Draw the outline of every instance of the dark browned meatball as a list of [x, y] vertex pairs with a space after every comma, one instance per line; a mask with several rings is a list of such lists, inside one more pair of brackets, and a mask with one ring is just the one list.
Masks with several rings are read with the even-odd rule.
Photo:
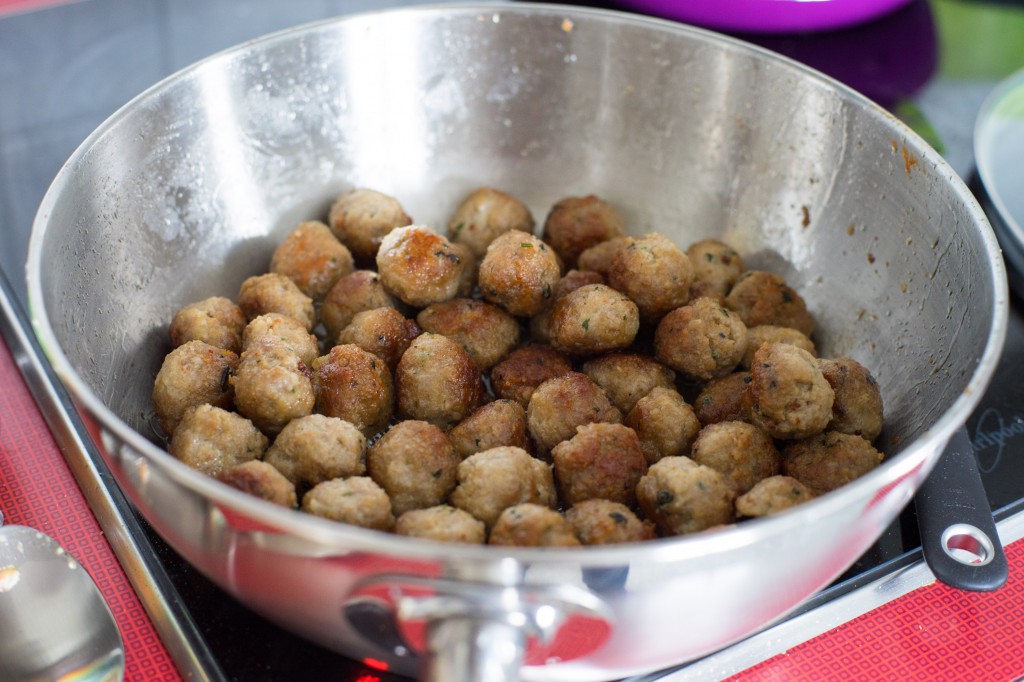
[[300, 224], [279, 243], [271, 258], [270, 271], [287, 277], [292, 280], [305, 295], [316, 300], [322, 299], [338, 280], [353, 271], [353, 258], [350, 252], [334, 235], [328, 226], [318, 221], [308, 221]]
[[259, 345], [268, 344], [276, 345], [294, 353], [308, 366], [319, 356], [319, 346], [316, 336], [310, 333], [302, 323], [295, 319], [278, 313], [268, 313], [255, 318], [245, 326], [242, 338], [242, 350]]
[[480, 369], [466, 351], [455, 341], [439, 334], [423, 333], [415, 339], [399, 361], [395, 375], [395, 387], [398, 413], [400, 417], [428, 421], [443, 429], [448, 429], [469, 415], [484, 401], [486, 394]]
[[868, 369], [858, 362], [850, 358], [841, 358], [832, 360], [820, 360], [819, 365], [826, 380], [832, 388], [835, 396], [832, 418], [826, 429], [862, 436], [871, 442], [879, 436], [883, 426], [883, 402], [878, 384]]
[[623, 235], [597, 243], [580, 253], [576, 266], [578, 270], [596, 272], [606, 277], [610, 271], [611, 264], [618, 251], [630, 243], [631, 237]]
[[465, 257], [464, 247], [456, 248], [443, 236], [425, 226], [411, 225], [393, 230], [382, 241], [376, 257], [378, 273], [386, 290], [394, 296], [411, 306], [420, 307], [452, 299], [460, 295], [465, 271], [473, 265], [471, 260]]
[[316, 412], [350, 422], [369, 438], [384, 428], [392, 416], [393, 410], [394, 387], [391, 373], [384, 361], [376, 356], [352, 344], [342, 344], [333, 347], [327, 354], [314, 361], [312, 381], [316, 397]]
[[528, 434], [526, 412], [522, 405], [512, 400], [498, 399], [479, 408], [451, 429], [448, 435], [457, 454], [463, 459], [477, 452], [501, 446], [515, 446], [529, 451], [533, 446]]
[[393, 373], [401, 357], [422, 330], [416, 322], [403, 316], [398, 310], [388, 307], [382, 307], [356, 313], [349, 324], [337, 335], [338, 344], [353, 344], [381, 358]]
[[275, 468], [271, 465], [259, 460], [250, 460], [227, 469], [217, 476], [218, 480], [234, 488], [253, 496], [287, 508], [297, 508], [297, 497], [294, 485]]
[[399, 302], [386, 291], [377, 273], [369, 270], [357, 270], [338, 281], [327, 294], [320, 310], [320, 317], [330, 339], [336, 339], [341, 331], [350, 324], [354, 316], [359, 312], [384, 307], [396, 308]]
[[328, 220], [330, 228], [341, 242], [346, 245], [359, 263], [364, 266], [373, 263], [382, 240], [393, 228], [412, 224], [412, 220], [405, 212], [397, 199], [377, 191], [365, 188], [357, 188], [340, 193], [330, 208]]
[[746, 326], [735, 313], [723, 307], [712, 298], [699, 298], [687, 305], [674, 310], [662, 318], [655, 331], [655, 356], [662, 363], [676, 370], [691, 380], [705, 381], [731, 373], [745, 354], [747, 343], [747, 333]]
[[594, 355], [628, 347], [633, 342], [639, 329], [640, 319], [638, 308], [626, 295], [602, 284], [584, 285], [555, 302], [548, 326], [552, 347], [571, 355]]
[[415, 509], [404, 512], [396, 520], [394, 532], [399, 535], [445, 542], [453, 542], [473, 544], [483, 544], [486, 539], [486, 527], [484, 523], [463, 510], [445, 504], [423, 509]]
[[260, 458], [267, 446], [268, 440], [249, 420], [237, 414], [208, 404], [204, 404], [191, 409], [186, 413], [174, 433], [169, 446], [169, 453], [192, 468], [211, 476], [216, 476], [238, 464]]
[[620, 411], [612, 405], [604, 391], [584, 373], [570, 372], [543, 382], [533, 393], [527, 407], [528, 429], [540, 453], [546, 454], [557, 444], [574, 436], [578, 426], [599, 422], [620, 423], [622, 419]]
[[779, 474], [781, 467], [780, 456], [771, 438], [759, 428], [748, 423], [739, 421], [728, 421], [708, 425], [701, 429], [693, 443], [690, 457], [696, 462], [710, 467], [722, 473], [739, 494], [745, 493], [761, 480]]
[[412, 509], [421, 509], [441, 504], [456, 485], [456, 470], [461, 460], [455, 452], [446, 434], [433, 424], [416, 420], [406, 420], [396, 424], [368, 448], [367, 456], [367, 469], [371, 478], [386, 491], [391, 499], [393, 511], [397, 516]]
[[833, 431], [827, 431], [802, 440], [795, 441], [785, 446], [782, 453], [784, 473], [795, 478], [819, 495], [836, 489], [864, 475], [879, 465], [884, 455], [874, 448], [870, 442], [860, 436]]
[[656, 387], [637, 403], [624, 419], [624, 424], [634, 430], [639, 438], [648, 463], [653, 463], [666, 456], [689, 455], [692, 444], [701, 427], [693, 409], [677, 391], [671, 388]]
[[620, 503], [599, 499], [590, 499], [578, 503], [565, 512], [565, 518], [573, 527], [583, 545], [600, 545], [643, 541], [656, 537], [654, 524], [647, 520], [640, 520], [631, 509]]
[[489, 377], [492, 389], [497, 397], [511, 399], [526, 407], [535, 389], [546, 380], [571, 372], [573, 367], [564, 355], [547, 345], [528, 345], [514, 350], [503, 360], [492, 367]]
[[189, 341], [196, 340], [203, 341], [215, 347], [222, 348], [237, 353], [241, 350], [242, 332], [246, 324], [245, 315], [237, 305], [229, 299], [224, 297], [214, 296], [183, 307], [176, 312], [169, 327], [169, 332], [173, 346], [177, 347]]
[[302, 323], [311, 332], [317, 323], [313, 300], [302, 292], [296, 284], [286, 276], [275, 273], [267, 273], [247, 278], [241, 285], [237, 299], [237, 303], [249, 321], [259, 316], [269, 313], [278, 313], [292, 317]]
[[694, 410], [701, 424], [705, 425], [725, 421], [751, 421], [752, 399], [750, 393], [751, 375], [750, 371], [741, 371], [711, 380], [705, 384], [693, 403]]
[[276, 438], [264, 457], [264, 461], [272, 465], [300, 490], [304, 491], [324, 481], [363, 475], [366, 469], [365, 464], [367, 444], [366, 437], [351, 423], [338, 418], [317, 414], [313, 414], [293, 420], [287, 424]]
[[788, 344], [765, 343], [754, 353], [752, 364], [750, 389], [752, 422], [763, 429], [774, 438], [785, 439], [803, 438], [824, 431], [832, 417], [834, 392], [822, 373], [816, 359], [805, 350]]
[[745, 268], [744, 262], [739, 253], [723, 242], [710, 238], [697, 241], [689, 246], [686, 252], [694, 267], [694, 280], [691, 286], [691, 298], [706, 296], [722, 302]]
[[531, 234], [517, 230], [512, 230], [501, 235], [491, 242], [479, 266], [478, 285], [484, 298], [518, 317], [530, 317], [540, 312], [546, 307], [561, 276], [561, 266], [555, 253], [541, 240]]
[[543, 237], [559, 255], [567, 268], [574, 268], [581, 253], [592, 246], [623, 234], [625, 223], [614, 207], [606, 201], [594, 195], [581, 197], [567, 197], [557, 202], [550, 211], [545, 221], [543, 232]]
[[448, 235], [452, 242], [465, 244], [477, 260], [482, 259], [490, 243], [499, 236], [511, 230], [532, 233], [535, 225], [534, 220], [528, 208], [516, 198], [502, 191], [488, 187], [483, 187], [474, 191], [463, 200], [452, 216], [448, 224]]
[[814, 493], [805, 485], [793, 477], [781, 475], [777, 475], [762, 480], [747, 492], [736, 499], [735, 506], [738, 515], [742, 517], [761, 517], [776, 514], [813, 499]]
[[523, 449], [509, 446], [502, 446], [477, 453], [462, 461], [457, 470], [458, 485], [448, 498], [451, 504], [468, 512], [491, 528], [503, 510], [511, 506], [527, 502], [553, 507], [557, 501], [551, 466], [533, 457]]
[[608, 285], [624, 293], [637, 305], [642, 319], [653, 323], [670, 311], [686, 304], [690, 299], [690, 287], [694, 277], [694, 269], [690, 258], [673, 241], [661, 234], [654, 233], [638, 238], [632, 238], [613, 255], [607, 274]]
[[778, 326], [795, 328], [808, 336], [812, 336], [815, 326], [813, 316], [809, 313], [802, 297], [786, 283], [783, 277], [777, 274], [764, 271], [751, 270], [743, 273], [733, 286], [726, 298], [725, 303], [727, 307], [736, 312], [748, 327], [768, 324]]
[[234, 392], [235, 405], [239, 412], [250, 419], [263, 433], [276, 434], [291, 420], [310, 414], [314, 404], [314, 395], [308, 368], [296, 354], [280, 346], [260, 344], [243, 351], [236, 372], [230, 379]]
[[563, 547], [580, 546], [580, 542], [576, 535], [574, 527], [558, 512], [545, 506], [529, 503], [525, 503], [506, 508], [500, 515], [492, 528], [489, 538], [489, 544], [503, 546], [548, 547]]
[[339, 522], [384, 531], [392, 530], [395, 520], [392, 512], [390, 499], [385, 491], [369, 477], [352, 477], [344, 479], [334, 479], [320, 483], [303, 496], [301, 507], [302, 511]]
[[193, 407], [207, 403], [220, 407], [229, 408], [232, 404], [232, 393], [229, 378], [238, 365], [239, 357], [231, 351], [216, 347], [199, 340], [187, 342], [171, 351], [164, 359], [154, 382], [152, 398], [158, 422], [166, 435], [172, 434], [186, 411]]
[[636, 484], [647, 469], [647, 461], [636, 433], [622, 424], [596, 423], [580, 426], [573, 437], [556, 445], [551, 451], [556, 481], [564, 505], [571, 506], [588, 499], [604, 499], [631, 506], [635, 501]]
[[663, 535], [683, 535], [731, 523], [734, 519], [734, 507], [735, 491], [722, 474], [712, 468], [698, 464], [686, 457], [666, 457], [651, 466], [638, 484], [636, 493], [639, 506], [647, 518], [653, 521]]
[[582, 371], [603, 389], [613, 404], [625, 415], [632, 409], [638, 401], [657, 387], [675, 388], [675, 373], [649, 356], [632, 353], [611, 353], [588, 361], [583, 364]]
[[423, 331], [444, 335], [458, 342], [473, 359], [481, 370], [489, 369], [519, 343], [520, 329], [518, 321], [499, 306], [469, 298], [459, 298], [430, 305], [418, 314], [416, 320]]
[[787, 343], [801, 348], [816, 356], [816, 349], [812, 340], [804, 334], [796, 329], [771, 325], [760, 325], [748, 328], [748, 343], [746, 352], [739, 366], [749, 370], [754, 354], [759, 347], [765, 343]]

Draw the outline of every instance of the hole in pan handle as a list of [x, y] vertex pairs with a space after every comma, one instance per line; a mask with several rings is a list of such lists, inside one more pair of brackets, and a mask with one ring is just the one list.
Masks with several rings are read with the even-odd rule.
[[977, 461], [966, 427], [962, 427], [954, 433], [934, 468], [917, 493], [915, 501], [924, 559], [938, 580], [957, 589], [973, 591], [992, 591], [1002, 586], [1008, 578], [1008, 566], [977, 465]]

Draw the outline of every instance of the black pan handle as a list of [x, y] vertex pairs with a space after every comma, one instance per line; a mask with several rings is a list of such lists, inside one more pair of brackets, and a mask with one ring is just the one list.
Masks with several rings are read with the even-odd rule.
[[1008, 579], [1008, 565], [978, 469], [976, 457], [966, 427], [962, 427], [955, 432], [934, 468], [917, 493], [915, 501], [924, 559], [937, 579], [955, 588], [972, 591], [992, 591], [1002, 586]]

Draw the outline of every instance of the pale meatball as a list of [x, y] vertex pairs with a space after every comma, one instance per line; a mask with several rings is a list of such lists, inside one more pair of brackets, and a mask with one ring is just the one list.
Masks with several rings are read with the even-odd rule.
[[381, 358], [393, 373], [401, 357], [415, 338], [423, 332], [415, 321], [407, 318], [394, 308], [382, 307], [356, 313], [349, 324], [337, 335], [337, 344], [353, 344]]
[[656, 536], [654, 524], [647, 520], [642, 520], [628, 507], [620, 503], [601, 499], [589, 499], [572, 506], [565, 514], [566, 520], [570, 522], [583, 545], [600, 545], [642, 541], [652, 539]]
[[441, 504], [456, 485], [456, 470], [461, 460], [455, 452], [446, 434], [433, 424], [416, 420], [406, 420], [396, 424], [369, 447], [367, 455], [367, 469], [371, 478], [386, 491], [391, 499], [393, 511], [397, 516], [412, 509], [421, 509]]
[[448, 505], [443, 504], [423, 509], [415, 509], [404, 512], [396, 520], [394, 531], [398, 535], [438, 541], [472, 544], [485, 544], [487, 534], [485, 524], [465, 511]]
[[597, 272], [605, 278], [610, 271], [611, 264], [618, 251], [630, 243], [631, 237], [623, 235], [595, 244], [580, 253], [576, 267], [580, 270]]
[[294, 281], [283, 275], [272, 272], [247, 278], [241, 285], [237, 299], [237, 303], [249, 321], [261, 315], [269, 313], [278, 313], [294, 318], [304, 325], [307, 331], [312, 331], [317, 321], [313, 300], [301, 291]]
[[787, 343], [801, 348], [816, 356], [816, 346], [810, 338], [798, 330], [791, 328], [772, 325], [759, 325], [747, 328], [748, 336], [748, 342], [746, 352], [739, 366], [745, 369], [750, 369], [754, 354], [758, 348], [765, 343]]
[[636, 433], [622, 424], [595, 423], [580, 426], [573, 437], [556, 445], [551, 451], [556, 482], [563, 504], [571, 506], [587, 499], [605, 499], [631, 506], [635, 501], [636, 484], [647, 469], [647, 461]]
[[640, 400], [626, 416], [623, 423], [634, 430], [639, 438], [648, 463], [652, 464], [666, 456], [690, 455], [692, 445], [701, 427], [700, 423], [693, 409], [677, 391], [671, 388], [656, 387]]
[[725, 305], [737, 313], [748, 327], [768, 324], [796, 329], [808, 336], [813, 334], [815, 323], [813, 316], [809, 313], [802, 297], [786, 283], [783, 277], [777, 274], [764, 271], [753, 270], [744, 272], [738, 279], [725, 299]]
[[765, 432], [749, 423], [737, 421], [728, 421], [708, 425], [701, 429], [693, 443], [690, 457], [696, 462], [710, 467], [722, 473], [739, 494], [745, 493], [761, 480], [779, 474], [781, 469], [780, 455], [772, 440]]
[[565, 356], [548, 345], [539, 344], [521, 347], [514, 350], [504, 359], [492, 367], [489, 375], [491, 387], [497, 397], [511, 399], [526, 407], [535, 389], [547, 380], [572, 371], [572, 365]]
[[409, 226], [413, 221], [406, 213], [398, 200], [393, 197], [377, 191], [365, 188], [355, 188], [341, 193], [332, 204], [329, 211], [328, 222], [331, 229], [339, 240], [346, 245], [358, 262], [364, 266], [373, 263], [383, 238], [396, 227]]
[[424, 333], [417, 337], [400, 359], [395, 374], [395, 390], [399, 417], [428, 421], [446, 430], [465, 418], [484, 401], [486, 394], [480, 369], [466, 351], [455, 341], [439, 334]]
[[752, 399], [750, 393], [750, 385], [753, 377], [749, 371], [739, 371], [708, 381], [693, 402], [694, 410], [700, 422], [705, 425], [723, 421], [751, 421]]
[[574, 268], [581, 253], [594, 245], [622, 235], [624, 231], [624, 221], [617, 211], [611, 204], [595, 195], [589, 195], [582, 197], [566, 197], [556, 203], [547, 215], [543, 229], [543, 238], [558, 254], [567, 268]]
[[175, 430], [168, 449], [172, 455], [190, 467], [211, 476], [216, 476], [241, 463], [260, 458], [267, 447], [268, 439], [247, 419], [237, 414], [205, 403], [189, 410]]
[[825, 429], [832, 418], [833, 412], [834, 393], [814, 357], [805, 350], [792, 345], [767, 343], [762, 345], [754, 355], [751, 368], [750, 394], [751, 398], [751, 421], [776, 439], [800, 439], [819, 433]]
[[705, 381], [731, 373], [742, 359], [747, 347], [747, 327], [737, 315], [712, 299], [704, 297], [696, 300], [667, 314], [659, 323], [656, 329], [654, 342], [656, 359], [679, 372], [686, 378], [696, 381]]
[[326, 480], [364, 475], [366, 469], [367, 438], [351, 423], [338, 418], [317, 414], [313, 414], [290, 421], [276, 438], [264, 457], [264, 461], [272, 465], [302, 492]]
[[235, 406], [240, 413], [248, 418], [265, 433], [272, 435], [277, 434], [291, 420], [310, 414], [314, 404], [314, 395], [308, 368], [295, 353], [274, 345], [257, 345], [242, 352], [236, 373], [229, 379], [234, 390]]
[[569, 270], [558, 282], [555, 286], [552, 297], [544, 309], [530, 318], [529, 323], [530, 333], [535, 341], [549, 343], [551, 338], [550, 327], [550, 320], [554, 305], [559, 299], [581, 287], [591, 284], [605, 284], [605, 278], [599, 273], [591, 271]]
[[376, 356], [352, 344], [342, 344], [334, 347], [325, 355], [314, 361], [312, 378], [316, 399], [316, 412], [348, 421], [367, 437], [371, 437], [384, 428], [392, 417], [394, 390], [392, 375], [385, 362]]
[[632, 238], [613, 255], [607, 274], [608, 285], [627, 295], [638, 307], [641, 319], [653, 323], [670, 311], [686, 304], [690, 299], [690, 287], [694, 277], [694, 269], [690, 258], [673, 241], [661, 234], [654, 233], [638, 238]]
[[605, 285], [595, 284], [582, 287], [559, 299], [554, 305], [549, 324], [552, 347], [571, 355], [593, 355], [625, 348], [632, 344], [639, 330], [640, 320], [638, 308], [627, 296]]
[[654, 522], [663, 535], [682, 535], [728, 524], [734, 521], [734, 509], [735, 491], [722, 474], [712, 468], [698, 464], [686, 457], [666, 457], [651, 466], [637, 485], [637, 497], [639, 506], [646, 517]]
[[255, 318], [245, 326], [242, 338], [242, 350], [265, 344], [277, 345], [294, 353], [308, 366], [319, 356], [319, 346], [316, 336], [310, 333], [302, 323], [295, 319], [278, 313], [268, 313]]
[[744, 260], [735, 249], [716, 239], [709, 238], [695, 242], [688, 247], [687, 252], [694, 269], [694, 280], [691, 286], [691, 298], [706, 296], [722, 302], [745, 268]]
[[489, 545], [535, 547], [573, 547], [581, 544], [576, 535], [574, 527], [558, 512], [546, 506], [528, 503], [524, 503], [507, 508], [500, 514], [491, 531], [488, 541]]
[[320, 483], [303, 496], [301, 507], [302, 511], [331, 520], [382, 531], [391, 531], [395, 522], [390, 499], [385, 491], [369, 477], [352, 477], [344, 479], [334, 479]]
[[448, 435], [457, 454], [463, 459], [477, 452], [501, 446], [515, 446], [529, 451], [533, 446], [528, 434], [526, 412], [524, 407], [515, 401], [504, 399], [498, 399], [479, 408], [451, 429]]
[[233, 401], [230, 379], [239, 362], [239, 357], [231, 351], [216, 347], [199, 340], [193, 340], [173, 349], [164, 359], [154, 382], [152, 398], [158, 423], [166, 435], [172, 434], [185, 413], [191, 408], [207, 403], [219, 407], [230, 408]]
[[604, 391], [586, 375], [578, 372], [570, 372], [543, 382], [533, 393], [527, 407], [528, 429], [540, 453], [546, 454], [559, 443], [574, 437], [578, 426], [597, 422], [621, 423], [622, 416], [619, 410], [613, 406]]
[[340, 332], [349, 325], [357, 313], [382, 307], [397, 308], [399, 302], [387, 292], [377, 273], [369, 270], [357, 270], [338, 281], [327, 294], [320, 309], [320, 317], [329, 339], [337, 339]]
[[546, 307], [561, 276], [561, 266], [555, 253], [541, 240], [529, 233], [517, 230], [513, 230], [503, 234], [491, 242], [479, 266], [478, 285], [484, 298], [518, 317], [530, 317], [540, 312]]
[[864, 475], [879, 465], [884, 455], [872, 446], [870, 442], [860, 436], [833, 431], [828, 431], [786, 445], [782, 452], [784, 473], [800, 481], [816, 494], [823, 494], [836, 489]]
[[460, 294], [465, 270], [473, 265], [471, 259], [467, 259], [462, 248], [454, 248], [447, 238], [425, 226], [412, 225], [395, 229], [387, 235], [381, 243], [376, 258], [378, 272], [385, 289], [391, 294], [411, 306], [422, 307], [454, 298]]
[[551, 467], [520, 448], [503, 446], [474, 454], [461, 462], [457, 468], [458, 485], [448, 498], [452, 505], [468, 512], [491, 528], [502, 512], [508, 507], [527, 502], [553, 507], [557, 501]]
[[611, 401], [623, 414], [627, 414], [641, 398], [647, 395], [656, 387], [675, 388], [675, 372], [648, 356], [632, 353], [612, 353], [585, 362], [581, 370], [603, 389]]
[[250, 495], [287, 508], [297, 508], [297, 497], [294, 485], [274, 467], [266, 462], [254, 459], [234, 466], [218, 475], [217, 479], [225, 484]]
[[487, 370], [501, 359], [518, 344], [520, 336], [519, 322], [502, 308], [486, 302], [468, 298], [458, 298], [449, 301], [433, 304], [422, 310], [415, 319], [423, 331], [443, 335], [456, 341], [463, 347], [481, 370]]
[[489, 245], [494, 239], [508, 231], [515, 230], [532, 234], [535, 225], [533, 217], [527, 206], [511, 195], [491, 187], [483, 187], [474, 191], [457, 207], [448, 224], [448, 236], [451, 241], [466, 245], [477, 260], [482, 259]]
[[305, 295], [315, 300], [322, 299], [340, 278], [352, 272], [354, 266], [352, 254], [334, 235], [328, 226], [318, 221], [308, 221], [300, 224], [281, 241], [272, 255], [269, 271], [289, 277]]
[[242, 332], [246, 324], [246, 317], [240, 308], [228, 298], [215, 296], [183, 307], [175, 313], [169, 328], [172, 345], [178, 347], [189, 341], [196, 340], [204, 341], [210, 345], [237, 353], [241, 350]]
[[762, 480], [756, 484], [746, 493], [738, 497], [735, 503], [736, 511], [739, 516], [748, 518], [769, 516], [786, 510], [810, 500], [815, 496], [812, 490], [791, 476], [777, 475]]
[[850, 358], [841, 358], [832, 360], [820, 360], [819, 365], [826, 380], [834, 391], [833, 416], [826, 429], [862, 436], [869, 441], [875, 440], [881, 432], [883, 425], [883, 402], [878, 384], [868, 369], [858, 362]]

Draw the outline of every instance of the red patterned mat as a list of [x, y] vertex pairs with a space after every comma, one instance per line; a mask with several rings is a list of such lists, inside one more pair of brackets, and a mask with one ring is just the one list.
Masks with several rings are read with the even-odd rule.
[[176, 682], [182, 679], [81, 493], [28, 389], [23, 380], [6, 345], [0, 342], [0, 508], [3, 512], [5, 524], [29, 526], [52, 536], [85, 568], [97, 583], [116, 620], [126, 647], [126, 681], [131, 682]]

